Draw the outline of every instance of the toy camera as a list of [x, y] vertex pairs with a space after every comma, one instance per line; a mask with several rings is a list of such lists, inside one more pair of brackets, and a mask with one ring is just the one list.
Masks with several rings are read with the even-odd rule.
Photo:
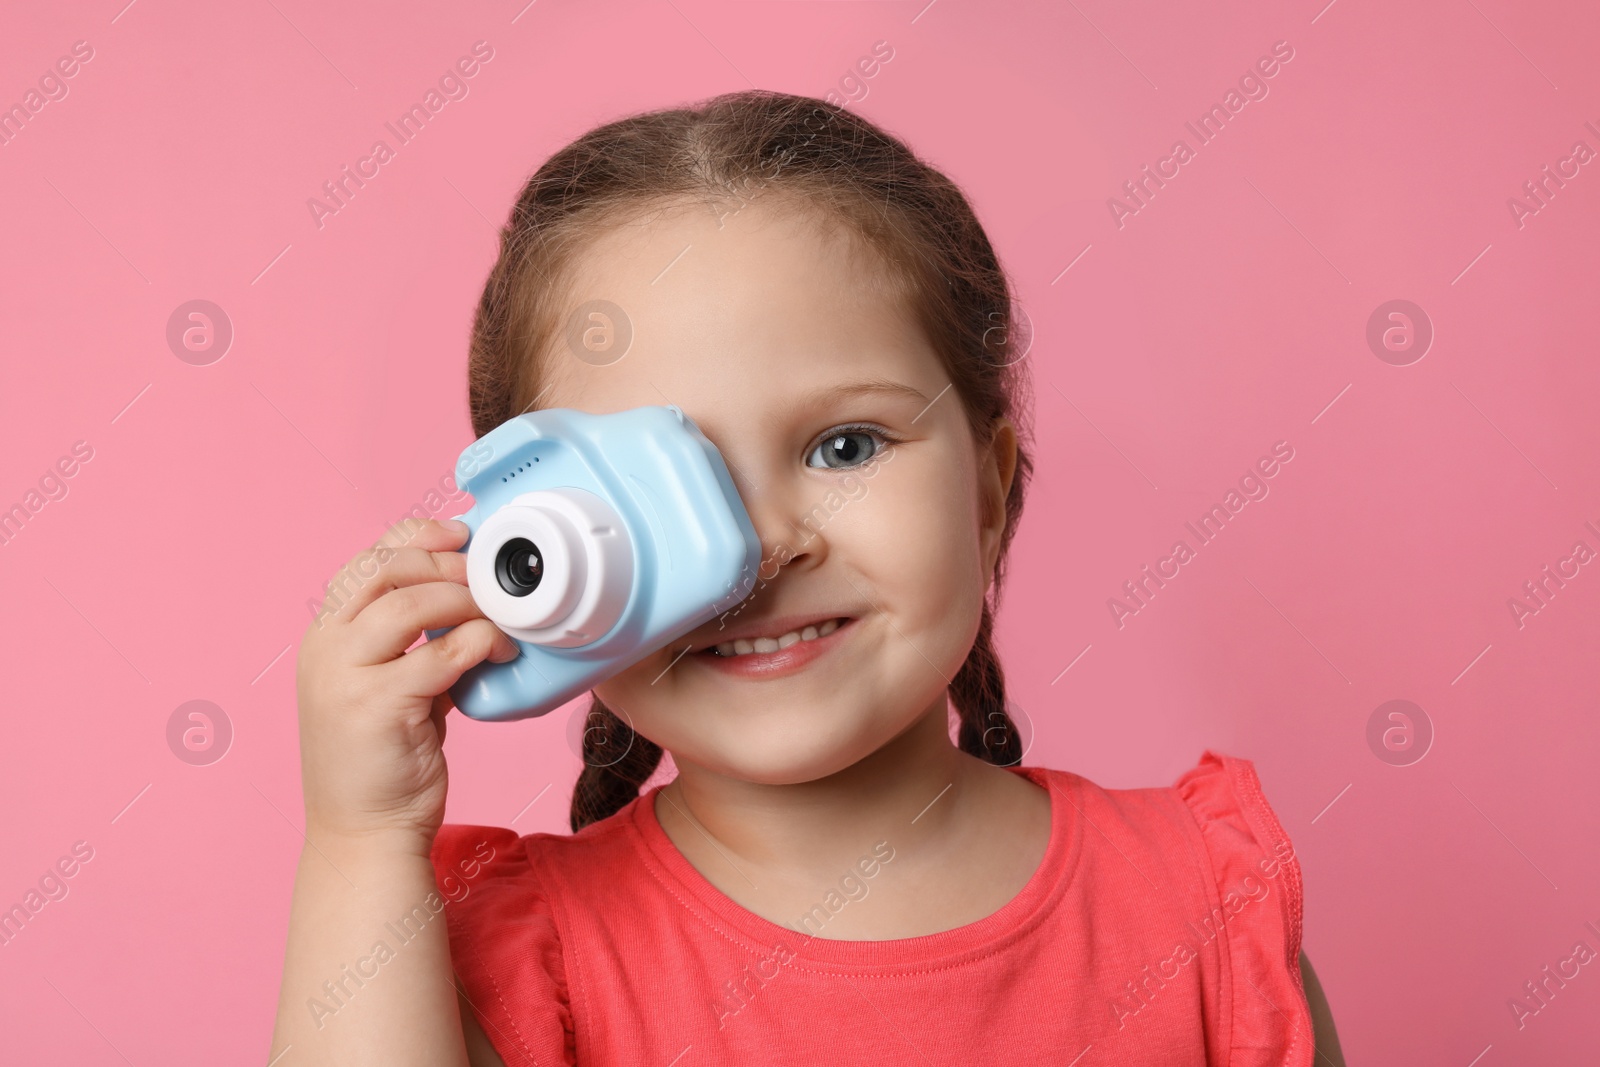
[[[457, 484], [474, 497], [474, 506], [459, 518], [471, 529], [465, 552], [470, 592], [483, 614], [517, 642], [522, 655], [507, 664], [484, 662], [468, 670], [450, 690], [457, 708], [474, 719], [506, 721], [542, 715], [731, 608], [752, 590], [761, 556], [761, 544], [720, 453], [679, 407], [647, 406], [599, 416], [559, 407], [516, 416], [464, 450], [457, 465]], [[449, 628], [427, 631], [432, 639]]]

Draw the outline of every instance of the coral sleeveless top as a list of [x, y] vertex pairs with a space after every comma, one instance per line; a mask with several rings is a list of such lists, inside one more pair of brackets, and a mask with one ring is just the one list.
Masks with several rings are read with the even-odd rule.
[[793, 928], [761, 919], [715, 889], [677, 850], [654, 817], [654, 787], [619, 813], [570, 836], [461, 825], [442, 826], [433, 849], [455, 970], [482, 1026], [508, 1067], [567, 1065], [872, 1064], [877, 1067], [980, 1063], [1090, 1067], [1115, 1064], [1311, 1067], [1315, 1045], [1299, 969], [1302, 905], [1300, 866], [1249, 762], [1208, 752], [1171, 787], [1110, 791], [1068, 771], [1010, 768], [1050, 792], [1052, 826], [1043, 862], [1015, 899], [979, 922], [931, 935], [884, 941], [828, 940], [825, 922], [893, 864], [893, 842], [884, 842]]

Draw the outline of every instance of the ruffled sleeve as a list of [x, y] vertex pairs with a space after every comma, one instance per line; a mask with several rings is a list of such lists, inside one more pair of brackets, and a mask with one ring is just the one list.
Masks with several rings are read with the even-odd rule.
[[1195, 819], [1211, 873], [1212, 912], [1209, 925], [1219, 935], [1224, 973], [1219, 1007], [1231, 1067], [1311, 1067], [1314, 1056], [1314, 1036], [1299, 966], [1302, 928], [1302, 876], [1291, 842], [1265, 798], [1251, 762], [1207, 751], [1197, 766], [1180, 777], [1174, 788]]
[[446, 915], [452, 965], [485, 1033], [508, 1067], [528, 1067], [575, 1063], [572, 1017], [558, 928], [530, 851], [530, 840], [504, 828], [452, 824], [441, 827], [433, 843], [432, 860]]

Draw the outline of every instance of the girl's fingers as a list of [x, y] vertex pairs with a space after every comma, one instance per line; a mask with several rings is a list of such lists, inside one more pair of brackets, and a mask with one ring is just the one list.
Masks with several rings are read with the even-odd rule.
[[439, 743], [442, 747], [446, 736], [448, 712], [454, 708], [453, 700], [447, 690], [434, 696], [431, 704], [430, 717], [436, 728]]
[[450, 710], [454, 709], [455, 705], [451, 694], [447, 691], [443, 691], [434, 696], [431, 706], [430, 715], [439, 726], [442, 734], [443, 730], [443, 724]]
[[372, 665], [395, 659], [417, 640], [423, 630], [462, 625], [471, 620], [484, 618], [465, 585], [442, 581], [432, 581], [395, 588], [364, 609], [343, 631], [349, 662], [355, 665]]
[[415, 696], [436, 696], [433, 706], [442, 739], [444, 714], [440, 714], [440, 697], [467, 670], [493, 656], [508, 659], [515, 656], [517, 649], [513, 641], [486, 619], [479, 618], [466, 622], [447, 633], [416, 648], [385, 668], [401, 675], [403, 689]]
[[416, 525], [399, 524], [388, 532], [379, 544], [357, 555], [338, 572], [330, 583], [319, 620], [348, 624], [373, 602], [394, 589], [429, 581], [466, 582], [466, 555], [451, 549], [461, 546], [465, 538], [464, 532], [452, 530], [437, 522], [408, 520]]

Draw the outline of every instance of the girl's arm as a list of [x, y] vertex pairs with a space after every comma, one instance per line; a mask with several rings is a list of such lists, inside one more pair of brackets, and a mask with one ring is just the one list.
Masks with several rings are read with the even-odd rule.
[[1303, 982], [1312, 1019], [1318, 1067], [1346, 1067], [1335, 1025], [1327, 999], [1307, 955], [1302, 950], [1299, 960]]
[[[453, 980], [444, 913], [430, 854], [444, 811], [448, 774], [442, 750], [450, 688], [464, 671], [490, 657], [499, 663], [516, 657], [517, 647], [480, 612], [466, 589], [465, 557], [455, 550], [466, 540], [466, 525], [404, 519], [372, 550], [358, 555], [329, 584], [329, 599], [302, 639], [297, 672], [306, 843], [297, 870], [276, 1024], [268, 1060], [275, 1067], [362, 1064], [468, 1067], [486, 1061], [469, 1050]], [[450, 632], [418, 645], [424, 630], [448, 627]]]
[[464, 996], [458, 993], [460, 1016], [465, 1037], [470, 1067], [505, 1067], [504, 1061], [493, 1047], [488, 1036], [477, 1021], [472, 1005]]
[[313, 831], [300, 859], [295, 883], [282, 985], [270, 1057], [284, 1057], [274, 1067], [368, 1063], [477, 1067], [480, 1060], [469, 1058], [457, 1006], [443, 912], [429, 909], [442, 907], [425, 843], [392, 839], [345, 839]]

